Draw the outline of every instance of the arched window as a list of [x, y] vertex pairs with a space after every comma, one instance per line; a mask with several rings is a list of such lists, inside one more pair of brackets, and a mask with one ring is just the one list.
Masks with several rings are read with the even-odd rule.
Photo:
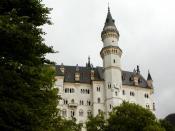
[[97, 101], [99, 104], [101, 102], [100, 98], [98, 98]]
[[79, 116], [83, 116], [84, 113], [82, 109], [80, 109], [79, 112]]

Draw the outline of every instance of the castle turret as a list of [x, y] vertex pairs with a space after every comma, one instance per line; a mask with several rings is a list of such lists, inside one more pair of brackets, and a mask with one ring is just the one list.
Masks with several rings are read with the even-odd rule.
[[120, 94], [121, 94], [122, 80], [121, 73], [122, 75], [121, 64], [121, 60], [122, 50], [119, 48], [118, 43], [119, 37], [119, 33], [115, 25], [115, 21], [112, 17], [109, 7], [108, 6], [108, 11], [107, 16], [103, 30], [101, 34], [102, 42], [103, 40], [103, 47], [100, 53], [101, 56], [103, 60], [104, 73], [105, 85], [105, 97], [106, 113], [108, 113], [108, 111], [111, 111], [113, 106], [117, 106], [118, 105], [122, 102]]
[[153, 86], [153, 82], [150, 72], [148, 70], [148, 74], [147, 81], [148, 87], [152, 88]]

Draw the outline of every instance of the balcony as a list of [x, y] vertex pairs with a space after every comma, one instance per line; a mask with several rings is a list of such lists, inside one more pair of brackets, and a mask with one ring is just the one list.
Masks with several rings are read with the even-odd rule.
[[71, 101], [72, 102], [67, 105], [72, 108], [76, 108], [78, 106], [77, 102], [76, 104], [73, 98]]
[[79, 105], [76, 103], [69, 103], [68, 106], [72, 108], [75, 108]]

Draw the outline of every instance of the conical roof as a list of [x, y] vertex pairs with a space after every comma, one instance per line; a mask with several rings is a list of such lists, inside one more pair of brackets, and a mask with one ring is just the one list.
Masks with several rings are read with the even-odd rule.
[[152, 78], [150, 72], [148, 70], [148, 75], [147, 80], [152, 80]]
[[107, 26], [112, 26], [117, 27], [115, 25], [115, 21], [112, 17], [110, 10], [110, 8], [108, 6], [108, 11], [106, 19], [104, 28]]

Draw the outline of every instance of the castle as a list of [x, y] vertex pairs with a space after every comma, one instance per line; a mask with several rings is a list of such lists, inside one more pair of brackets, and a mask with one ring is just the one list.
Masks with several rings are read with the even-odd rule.
[[59, 94], [62, 98], [59, 103], [59, 107], [61, 110], [61, 115], [68, 119], [75, 117], [78, 123], [85, 123], [89, 115], [96, 116], [100, 112], [104, 112], [106, 119], [108, 116], [110, 111], [112, 111], [112, 107], [120, 105], [124, 101], [129, 101], [129, 102], [138, 104], [144, 107], [149, 109], [154, 112], [155, 108], [153, 97], [153, 81], [149, 72], [148, 73], [147, 81], [140, 73], [139, 66], [133, 71], [126, 71], [122, 70], [121, 62], [122, 51], [120, 48], [118, 43], [119, 39], [119, 33], [116, 27], [109, 8], [108, 9], [107, 16], [103, 30], [101, 34], [102, 41], [103, 43], [103, 47], [100, 52], [101, 57], [103, 61], [103, 67], [93, 67], [90, 62], [90, 58], [88, 58], [88, 63], [83, 67], [77, 65], [75, 66], [67, 66], [62, 64], [56, 66], [56, 82], [55, 86], [59, 89]]

